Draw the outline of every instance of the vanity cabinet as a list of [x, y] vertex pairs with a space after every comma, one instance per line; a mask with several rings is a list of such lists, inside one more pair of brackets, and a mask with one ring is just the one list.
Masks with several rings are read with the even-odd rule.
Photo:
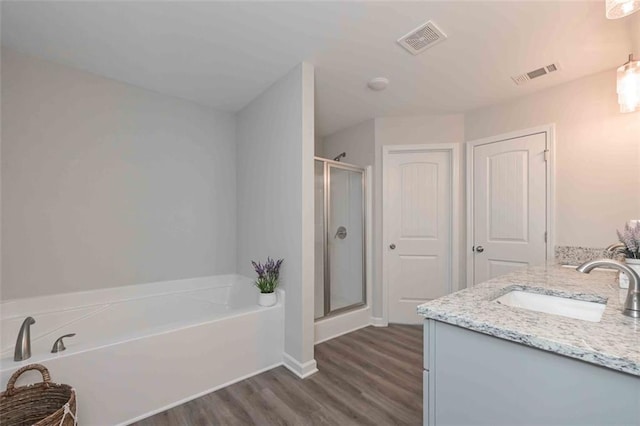
[[620, 372], [554, 353], [480, 333], [427, 318], [424, 324], [424, 411], [423, 424], [432, 426], [463, 425], [640, 425], [640, 377]]

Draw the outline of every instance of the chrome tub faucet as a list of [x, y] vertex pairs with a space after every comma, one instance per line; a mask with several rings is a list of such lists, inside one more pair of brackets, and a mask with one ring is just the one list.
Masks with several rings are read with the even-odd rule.
[[22, 361], [27, 359], [31, 357], [31, 350], [30, 327], [31, 325], [36, 324], [34, 318], [29, 316], [23, 322], [20, 328], [15, 347], [14, 356], [14, 361]]

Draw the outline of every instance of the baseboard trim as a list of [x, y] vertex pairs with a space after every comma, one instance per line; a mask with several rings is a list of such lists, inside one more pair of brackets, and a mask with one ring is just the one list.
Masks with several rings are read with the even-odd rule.
[[361, 324], [363, 325], [358, 325], [330, 336], [324, 338], [315, 342], [316, 345], [333, 339], [341, 336], [358, 330], [366, 327], [370, 325], [371, 324]]
[[283, 365], [289, 370], [297, 376], [302, 379], [304, 379], [318, 372], [317, 365], [315, 359], [302, 363], [298, 362], [295, 358], [286, 353], [283, 353]]
[[370, 320], [370, 324], [375, 327], [387, 327], [388, 325], [388, 321], [381, 317], [371, 317]]
[[315, 340], [314, 344], [318, 344], [365, 327], [370, 326], [370, 320], [371, 308], [365, 307], [333, 316], [331, 316], [317, 320], [314, 325], [315, 335]]

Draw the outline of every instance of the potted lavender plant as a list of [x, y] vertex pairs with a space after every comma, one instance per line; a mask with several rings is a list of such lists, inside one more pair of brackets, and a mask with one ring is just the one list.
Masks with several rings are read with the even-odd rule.
[[251, 262], [258, 276], [255, 282], [256, 287], [260, 290], [259, 305], [267, 307], [275, 305], [277, 302], [277, 297], [275, 291], [276, 287], [278, 286], [279, 272], [280, 267], [284, 259], [281, 259], [276, 261], [268, 257], [266, 262], [263, 264], [254, 262], [254, 261]]
[[[617, 230], [618, 237], [623, 246], [615, 252], [624, 257], [625, 262], [630, 267], [640, 274], [640, 221], [633, 221], [626, 224], [622, 232]], [[620, 285], [623, 289], [628, 287], [628, 277], [624, 274], [620, 274]]]

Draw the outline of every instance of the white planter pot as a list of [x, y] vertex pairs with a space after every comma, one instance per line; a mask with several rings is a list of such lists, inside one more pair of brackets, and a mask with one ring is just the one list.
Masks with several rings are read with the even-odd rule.
[[[640, 275], [640, 259], [635, 259], [627, 258], [626, 257], [625, 262], [630, 268], [634, 270]], [[621, 272], [619, 278], [619, 282], [620, 288], [624, 289], [628, 288], [629, 282], [629, 280], [626, 274], [622, 273]]]
[[261, 306], [266, 307], [274, 306], [277, 302], [277, 296], [275, 292], [271, 293], [260, 293], [259, 298], [258, 304]]

